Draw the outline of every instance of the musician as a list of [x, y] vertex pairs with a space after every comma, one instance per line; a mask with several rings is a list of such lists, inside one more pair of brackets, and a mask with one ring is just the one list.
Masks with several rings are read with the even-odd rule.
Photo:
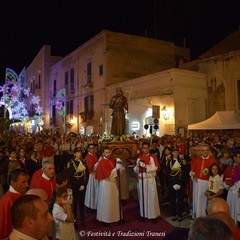
[[156, 181], [155, 177], [157, 172], [160, 171], [160, 165], [155, 155], [150, 154], [150, 145], [147, 141], [142, 144], [142, 152], [143, 153], [139, 154], [136, 166], [134, 167], [134, 171], [137, 175], [138, 179], [138, 195], [139, 199], [140, 211], [141, 221], [146, 218], [152, 220], [152, 223], [157, 223], [157, 220], [160, 215], [160, 211]]
[[179, 157], [179, 148], [175, 147], [172, 150], [172, 154], [170, 159], [166, 164], [166, 176], [168, 179], [169, 185], [170, 205], [171, 203], [172, 219], [174, 221], [178, 219], [179, 222], [183, 221], [182, 220], [182, 216], [184, 205], [184, 190], [185, 180], [187, 179], [187, 175], [186, 160], [183, 159]]
[[117, 222], [121, 219], [120, 213], [120, 209], [119, 192], [117, 185], [117, 171], [122, 169], [122, 164], [118, 162], [118, 164], [111, 156], [111, 149], [107, 146], [103, 148], [103, 153], [100, 161], [97, 167], [96, 172], [96, 178], [99, 182], [98, 198], [97, 209], [97, 220], [102, 222], [106, 226], [111, 226], [110, 223]]
[[73, 189], [74, 209], [74, 215], [76, 219], [78, 215], [77, 212], [78, 208], [78, 204], [79, 204], [80, 216], [80, 224], [83, 228], [84, 227], [86, 226], [85, 221], [85, 216], [84, 212], [85, 212], [84, 202], [85, 198], [86, 186], [88, 182], [89, 173], [87, 168], [87, 164], [85, 160], [83, 159], [82, 158], [82, 149], [80, 148], [75, 148], [74, 151], [74, 155], [73, 159], [70, 160], [67, 165], [67, 173], [70, 180], [72, 191]]

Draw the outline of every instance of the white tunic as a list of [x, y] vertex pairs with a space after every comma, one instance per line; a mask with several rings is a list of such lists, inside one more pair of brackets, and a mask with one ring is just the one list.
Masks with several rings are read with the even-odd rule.
[[230, 210], [230, 214], [233, 219], [234, 219], [235, 223], [237, 223], [237, 216], [239, 209], [239, 197], [238, 199], [239, 191], [240, 181], [238, 181], [229, 189], [227, 197], [227, 202], [229, 206]]
[[91, 209], [97, 209], [97, 205], [98, 191], [98, 181], [99, 180], [95, 179], [95, 171], [94, 173], [90, 173], [89, 176], [88, 185], [87, 183], [85, 198], [85, 206]]
[[109, 177], [99, 181], [98, 201], [97, 206], [97, 220], [107, 223], [109, 223], [116, 222], [120, 220], [119, 199], [119, 193], [117, 185], [117, 174], [116, 169], [113, 169], [111, 174]]
[[[141, 217], [146, 217], [144, 218], [152, 219], [156, 218], [160, 215], [160, 211], [156, 181], [155, 179], [157, 167], [155, 166], [153, 158], [151, 158], [151, 163], [148, 165], [146, 165], [146, 173], [143, 173], [143, 192], [142, 189], [142, 173], [139, 173], [139, 169], [138, 164], [134, 167], [134, 171], [138, 174], [138, 182], [137, 186], [138, 190], [138, 194], [140, 209], [140, 213]], [[143, 197], [142, 193], [144, 193], [144, 215], [143, 212]]]
[[205, 197], [205, 193], [208, 189], [208, 181], [206, 180], [198, 179], [194, 179], [193, 182], [193, 214], [194, 218], [197, 218], [202, 216], [206, 216], [207, 203], [208, 201], [206, 195]]

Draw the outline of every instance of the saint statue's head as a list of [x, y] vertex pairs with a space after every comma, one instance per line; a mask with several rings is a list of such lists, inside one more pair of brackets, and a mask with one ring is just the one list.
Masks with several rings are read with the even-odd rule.
[[116, 89], [116, 94], [119, 95], [123, 95], [123, 90], [119, 87], [117, 88]]

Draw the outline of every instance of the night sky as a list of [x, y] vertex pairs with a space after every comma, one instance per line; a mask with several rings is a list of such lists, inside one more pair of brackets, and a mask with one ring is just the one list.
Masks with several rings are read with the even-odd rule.
[[192, 59], [196, 58], [215, 44], [239, 27], [240, 23], [240, 2], [236, 0], [0, 0], [0, 82], [4, 81], [4, 75], [6, 67], [12, 68], [18, 73], [22, 70], [24, 66], [28, 66], [44, 44], [50, 44], [52, 47], [52, 55], [63, 56], [67, 54], [104, 29], [165, 40], [174, 42], [177, 45], [183, 46], [183, 39], [186, 38], [186, 47], [191, 48], [191, 55]]

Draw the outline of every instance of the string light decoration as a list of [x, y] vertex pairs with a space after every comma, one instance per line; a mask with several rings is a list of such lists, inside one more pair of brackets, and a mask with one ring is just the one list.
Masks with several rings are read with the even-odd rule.
[[66, 99], [66, 90], [64, 87], [63, 89], [59, 90], [56, 95], [55, 104], [57, 111], [58, 109], [57, 113], [61, 116], [62, 116], [63, 120], [63, 122], [62, 126], [65, 132], [66, 124], [66, 103], [65, 105]]
[[5, 80], [5, 84], [2, 86], [0, 86], [0, 93], [2, 93], [2, 96], [0, 100], [0, 107], [4, 105], [7, 112], [8, 110], [9, 115], [9, 119], [15, 119], [22, 120], [29, 116], [29, 111], [27, 108], [26, 100], [28, 99], [30, 103], [34, 106], [35, 111], [34, 114], [43, 117], [43, 109], [40, 105], [40, 97], [32, 94], [29, 87], [23, 88], [21, 82], [17, 73], [8, 67], [6, 70]]

